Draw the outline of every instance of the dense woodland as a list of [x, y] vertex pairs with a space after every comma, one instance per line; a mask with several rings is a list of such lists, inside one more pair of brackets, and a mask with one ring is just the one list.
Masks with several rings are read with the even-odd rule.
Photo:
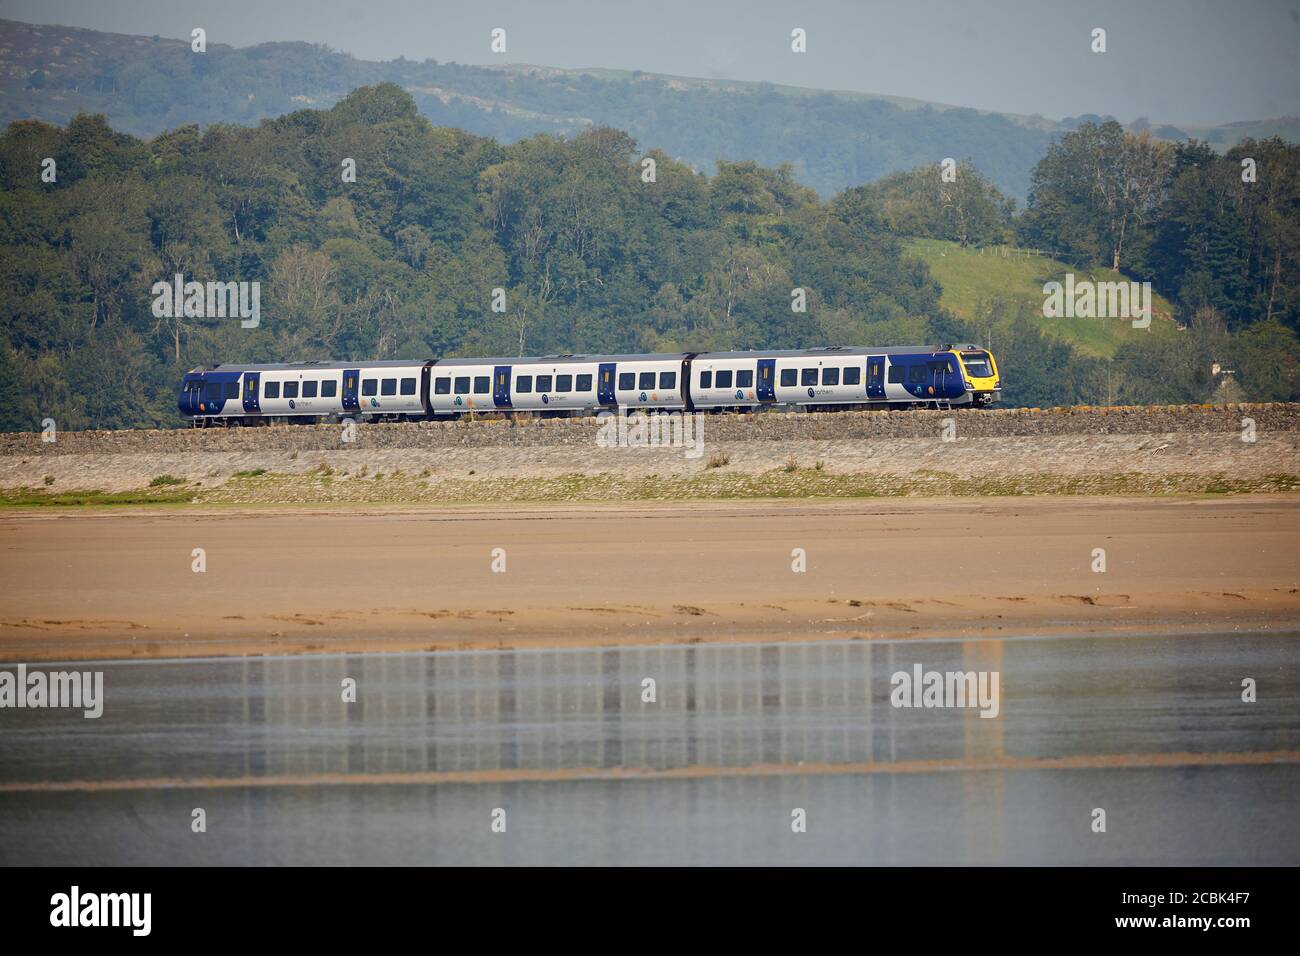
[[420, 112], [435, 125], [457, 128], [507, 144], [542, 133], [571, 136], [591, 126], [613, 126], [712, 175], [716, 160], [752, 160], [768, 167], [792, 162], [800, 182], [824, 196], [942, 156], [976, 156], [981, 170], [1007, 194], [1025, 197], [1031, 168], [1051, 140], [1048, 120], [1028, 122], [972, 109], [904, 108], [886, 98], [777, 87], [769, 84], [717, 82], [608, 71], [599, 75], [543, 69], [516, 70], [422, 60], [367, 61], [309, 43], [269, 43], [235, 49], [210, 36], [206, 54], [194, 55], [188, 40], [131, 36], [0, 20], [0, 42], [16, 69], [0, 75], [0, 124], [33, 117], [64, 126], [77, 112], [104, 113], [118, 130], [147, 138], [191, 122], [254, 124], [303, 107], [326, 108], [359, 87], [391, 81], [410, 92]]
[[[791, 347], [831, 344], [905, 344], [978, 339], [980, 333], [940, 308], [940, 288], [922, 263], [903, 254], [900, 237], [919, 234], [972, 244], [1017, 240], [1057, 250], [1077, 265], [1113, 264], [1135, 279], [1148, 279], [1176, 303], [1185, 333], [1123, 348], [1112, 362], [1078, 355], [1068, 344], [1041, 336], [1030, 313], [1017, 315], [997, 347], [1010, 404], [1042, 405], [1120, 401], [1207, 401], [1223, 397], [1210, 363], [1235, 364], [1238, 398], [1298, 399], [1297, 148], [1277, 141], [1244, 144], [1222, 157], [1195, 143], [1174, 147], [1103, 124], [1085, 124], [1052, 147], [1036, 169], [1028, 209], [1022, 214], [967, 161], [948, 185], [933, 165], [821, 198], [787, 167], [723, 161], [707, 176], [614, 128], [594, 128], [569, 138], [539, 135], [510, 144], [431, 124], [398, 86], [386, 84], [357, 90], [327, 111], [302, 110], [250, 127], [185, 125], [147, 141], [113, 131], [101, 116], [79, 115], [62, 128], [35, 121], [14, 122], [0, 138], [0, 315], [0, 429], [34, 429], [48, 416], [65, 428], [176, 425], [175, 389], [185, 369], [214, 362]], [[151, 288], [178, 272], [188, 279], [261, 282], [261, 325], [247, 330], [235, 319], [155, 317]], [[1257, 181], [1243, 184], [1241, 158], [1255, 158]], [[42, 160], [55, 160], [56, 182], [41, 181]], [[806, 312], [791, 310], [795, 288], [806, 290]], [[344, 182], [343, 160], [356, 160], [356, 182]], [[492, 311], [495, 288], [505, 289], [505, 313]], [[645, 181], [645, 157], [655, 159], [654, 182]]]

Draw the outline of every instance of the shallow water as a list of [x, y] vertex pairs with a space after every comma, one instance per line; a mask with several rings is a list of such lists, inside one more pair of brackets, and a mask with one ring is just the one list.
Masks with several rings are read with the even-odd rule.
[[[6, 863], [247, 864], [992, 863], [1300, 863], [1300, 634], [821, 643], [170, 661], [83, 665], [105, 671], [105, 715], [89, 721], [78, 711], [0, 709], [0, 825], [0, 861]], [[985, 720], [975, 709], [891, 707], [891, 674], [927, 670], [998, 672], [1000, 716]], [[13, 789], [42, 782], [109, 781], [142, 789]], [[1249, 676], [1258, 684], [1258, 702], [1241, 701], [1241, 681]], [[1275, 752], [1274, 763], [1241, 764], [1241, 754]], [[616, 779], [629, 769], [691, 775]], [[191, 832], [193, 809], [206, 811], [207, 833]], [[1106, 833], [1092, 833], [1093, 808], [1106, 811]], [[357, 702], [342, 701], [343, 679], [356, 680]], [[806, 833], [791, 832], [795, 808], [806, 813]], [[642, 702], [646, 678], [655, 680], [656, 702]], [[492, 832], [493, 812], [504, 809], [505, 833]], [[1032, 758], [1063, 758], [1053, 767], [1036, 766]], [[1160, 754], [1193, 754], [1150, 766]]]

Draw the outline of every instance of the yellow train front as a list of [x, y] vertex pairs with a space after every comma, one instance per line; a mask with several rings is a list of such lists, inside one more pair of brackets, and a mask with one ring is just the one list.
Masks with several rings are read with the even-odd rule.
[[959, 359], [962, 369], [965, 388], [971, 399], [971, 403], [977, 406], [989, 405], [999, 400], [1001, 396], [1001, 382], [995, 359], [991, 352], [973, 345], [954, 347], [954, 353]]

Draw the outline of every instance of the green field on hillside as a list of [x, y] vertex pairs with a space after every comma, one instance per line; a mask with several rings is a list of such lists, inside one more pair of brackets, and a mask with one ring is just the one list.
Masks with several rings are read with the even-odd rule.
[[905, 241], [905, 249], [925, 262], [943, 289], [941, 304], [964, 320], [972, 320], [998, 297], [1007, 303], [1006, 315], [1014, 315], [1014, 306], [1023, 302], [1042, 331], [1074, 346], [1082, 354], [1111, 358], [1119, 345], [1143, 335], [1177, 335], [1170, 302], [1153, 292], [1153, 317], [1150, 329], [1134, 329], [1128, 319], [1047, 318], [1042, 315], [1044, 282], [1063, 281], [1065, 273], [1073, 270], [1076, 282], [1088, 279], [1097, 282], [1116, 282], [1116, 275], [1106, 269], [1078, 270], [1060, 261], [1020, 249], [963, 249], [955, 242], [917, 238]]

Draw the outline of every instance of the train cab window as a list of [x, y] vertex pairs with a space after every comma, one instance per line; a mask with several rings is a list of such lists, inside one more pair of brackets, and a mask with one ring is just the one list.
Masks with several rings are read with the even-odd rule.
[[313, 380], [302, 382], [302, 398], [313, 398], [317, 397], [319, 385], [318, 381]]
[[889, 367], [887, 381], [892, 384], [899, 384], [903, 383], [904, 379], [905, 366], [891, 364]]
[[578, 374], [576, 381], [576, 391], [581, 393], [592, 391], [593, 385], [593, 376], [590, 374]]
[[797, 375], [798, 370], [793, 368], [781, 369], [780, 382], [781, 387], [792, 387], [796, 385]]
[[336, 381], [331, 380], [321, 381], [320, 395], [324, 398], [331, 398], [336, 397], [338, 384]]
[[380, 393], [384, 396], [391, 396], [397, 394], [397, 378], [386, 378], [382, 380]]
[[843, 372], [842, 383], [845, 385], [856, 385], [860, 384], [861, 378], [861, 368], [856, 366], [844, 367]]
[[474, 394], [486, 394], [490, 392], [490, 376], [474, 376]]
[[818, 370], [815, 368], [804, 368], [801, 373], [801, 384], [807, 386], [816, 385], [818, 382]]
[[378, 380], [374, 379], [367, 379], [362, 381], [362, 395], [367, 397], [376, 395], [378, 391]]
[[519, 375], [516, 379], [514, 392], [521, 393], [531, 393], [533, 386], [533, 376], [529, 375]]
[[840, 369], [837, 367], [827, 367], [822, 369], [822, 377], [821, 381], [823, 385], [839, 385]]
[[662, 390], [669, 390], [675, 388], [676, 384], [676, 372], [661, 372], [659, 375], [659, 388]]
[[264, 393], [263, 397], [269, 399], [278, 399], [280, 396], [280, 383], [275, 381], [266, 381], [264, 384]]
[[469, 393], [471, 381], [469, 376], [456, 376], [454, 391], [458, 394], [464, 394]]
[[293, 399], [298, 397], [299, 389], [299, 382], [284, 382], [283, 397], [287, 399]]
[[926, 380], [926, 368], [923, 364], [908, 366], [908, 384], [923, 384]]
[[443, 376], [445, 377], [438, 377], [434, 382], [434, 395], [445, 395], [450, 394], [451, 388], [451, 377]]
[[222, 390], [221, 383], [213, 382], [209, 382], [204, 385], [203, 395], [204, 401], [219, 401], [222, 397]]
[[639, 375], [638, 388], [644, 390], [653, 389], [655, 386], [655, 372], [641, 372]]
[[618, 382], [618, 390], [631, 390], [635, 388], [635, 374], [630, 372], [619, 373]]
[[739, 388], [752, 388], [754, 371], [748, 370], [738, 370], [736, 374], [736, 386]]
[[732, 384], [733, 374], [732, 370], [719, 370], [716, 374], [715, 387], [720, 388], [731, 388]]
[[711, 388], [713, 375], [712, 371], [703, 371], [700, 376], [700, 388]]
[[988, 354], [984, 352], [964, 352], [961, 357], [968, 373], [973, 377], [992, 377], [994, 373], [990, 364]]
[[417, 390], [417, 379], [413, 377], [401, 379], [400, 390], [400, 394], [406, 396], [415, 395]]
[[562, 393], [572, 392], [572, 380], [573, 376], [569, 374], [562, 374], [556, 376], [556, 382], [555, 391]]
[[536, 390], [540, 393], [548, 393], [552, 391], [552, 375], [538, 375], [536, 378]]

